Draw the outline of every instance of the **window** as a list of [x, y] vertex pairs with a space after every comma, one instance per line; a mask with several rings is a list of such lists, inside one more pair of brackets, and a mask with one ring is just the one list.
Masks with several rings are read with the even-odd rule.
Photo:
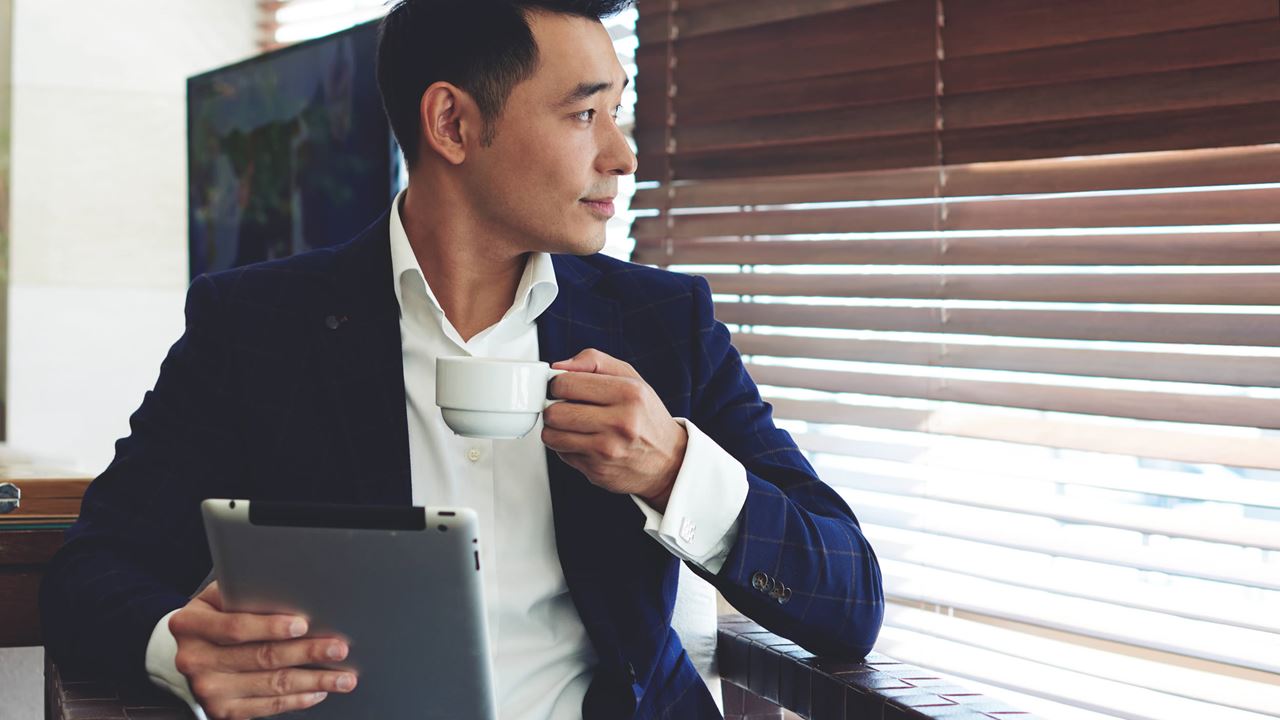
[[756, 382], [823, 477], [847, 498], [879, 554], [891, 603], [878, 650], [944, 672], [1046, 717], [1253, 718], [1280, 710], [1280, 167], [1280, 26], [1275, 2], [1134, 0], [1121, 6], [1096, 0], [963, 0], [658, 2], [640, 4], [636, 261], [704, 274]]

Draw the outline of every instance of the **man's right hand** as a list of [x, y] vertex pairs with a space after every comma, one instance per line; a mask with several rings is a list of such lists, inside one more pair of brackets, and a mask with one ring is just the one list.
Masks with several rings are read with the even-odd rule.
[[349, 647], [339, 638], [306, 638], [307, 624], [303, 617], [225, 612], [216, 580], [169, 619], [169, 628], [177, 644], [176, 668], [187, 678], [195, 697], [211, 720], [237, 720], [264, 717], [315, 706], [331, 692], [349, 692], [357, 685], [354, 671], [313, 670], [297, 666], [336, 662], [345, 658]]

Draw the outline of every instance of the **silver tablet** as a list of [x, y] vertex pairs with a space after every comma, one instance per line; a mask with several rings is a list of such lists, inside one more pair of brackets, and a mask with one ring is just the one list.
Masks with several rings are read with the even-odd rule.
[[349, 694], [335, 693], [298, 715], [315, 720], [365, 718], [447, 718], [451, 720], [494, 720], [496, 714], [482, 586], [476, 513], [467, 508], [431, 507], [385, 507], [297, 504], [210, 498], [201, 505], [216, 577], [228, 611], [299, 614], [309, 619], [309, 635], [344, 637], [350, 645], [347, 660], [321, 667], [355, 670], [359, 676], [357, 688]]

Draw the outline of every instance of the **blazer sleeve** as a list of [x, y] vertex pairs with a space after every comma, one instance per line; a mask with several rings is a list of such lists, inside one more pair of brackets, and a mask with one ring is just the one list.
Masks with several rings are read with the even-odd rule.
[[769, 630], [788, 638], [817, 655], [861, 658], [871, 651], [882, 624], [884, 606], [880, 565], [852, 510], [832, 488], [821, 480], [788, 433], [774, 426], [771, 405], [762, 400], [723, 324], [715, 320], [710, 290], [705, 278], [694, 277], [694, 339], [692, 365], [692, 419], [707, 434], [745, 466], [749, 486], [732, 549], [716, 575], [690, 564], [692, 570], [711, 582], [733, 606]]
[[118, 682], [149, 685], [145, 669], [146, 646], [157, 623], [166, 613], [185, 605], [211, 566], [198, 505], [214, 479], [230, 475], [237, 452], [225, 405], [225, 367], [220, 359], [225, 347], [218, 292], [213, 282], [201, 275], [190, 287], [185, 305], [186, 329], [163, 361], [157, 381], [130, 418], [130, 434], [116, 443], [114, 460], [86, 489], [78, 519], [65, 535], [65, 543], [49, 564], [40, 591], [42, 631], [46, 648], [57, 661]]

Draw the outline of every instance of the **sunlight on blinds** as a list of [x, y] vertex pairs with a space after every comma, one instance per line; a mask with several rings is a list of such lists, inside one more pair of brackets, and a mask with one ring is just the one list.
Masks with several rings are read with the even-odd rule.
[[1263, 718], [1280, 713], [1280, 265], [1280, 31], [1275, 4], [1258, 0], [1133, 1], [1121, 14], [1102, 0], [919, 0], [705, 3], [658, 0], [640, 5], [636, 261], [705, 276], [753, 379], [821, 476], [845, 496], [878, 552], [891, 605], [877, 650], [946, 673], [1048, 718]]
[[[834, 232], [842, 219], [818, 220], [799, 233], [782, 232], [785, 222], [834, 208], [869, 210], [938, 205], [934, 197], [817, 204], [796, 203], [673, 211], [674, 217], [767, 225], [760, 217], [794, 215], [757, 235], [686, 240], [637, 252], [642, 258], [709, 278], [719, 309], [761, 390], [826, 481], [840, 488], [878, 550], [892, 607], [878, 649], [903, 660], [1017, 691], [1048, 717], [1075, 717], [1059, 704], [1125, 717], [1264, 717], [1280, 708], [1280, 401], [1280, 223], [1070, 228], [1052, 203], [1151, 195], [1140, 188], [1134, 192], [1043, 193], [945, 199], [955, 218], [965, 203], [1036, 203], [1035, 218], [1062, 218], [1060, 225], [962, 231]], [[1169, 237], [1188, 247], [1201, 238], [1217, 263], [1231, 263], [1230, 241], [1266, 247], [1264, 264], [1166, 265], [1160, 256]], [[1280, 203], [1277, 182], [1211, 188], [1160, 188], [1159, 196], [1191, 204], [1216, 193], [1261, 192]], [[1066, 259], [1102, 235], [1109, 239], [1093, 264]], [[965, 254], [994, 241], [1008, 250], [963, 266]], [[1280, 146], [1251, 149], [1280, 165]], [[920, 257], [909, 257], [913, 238], [930, 238]], [[699, 262], [661, 263], [664, 254]]]

